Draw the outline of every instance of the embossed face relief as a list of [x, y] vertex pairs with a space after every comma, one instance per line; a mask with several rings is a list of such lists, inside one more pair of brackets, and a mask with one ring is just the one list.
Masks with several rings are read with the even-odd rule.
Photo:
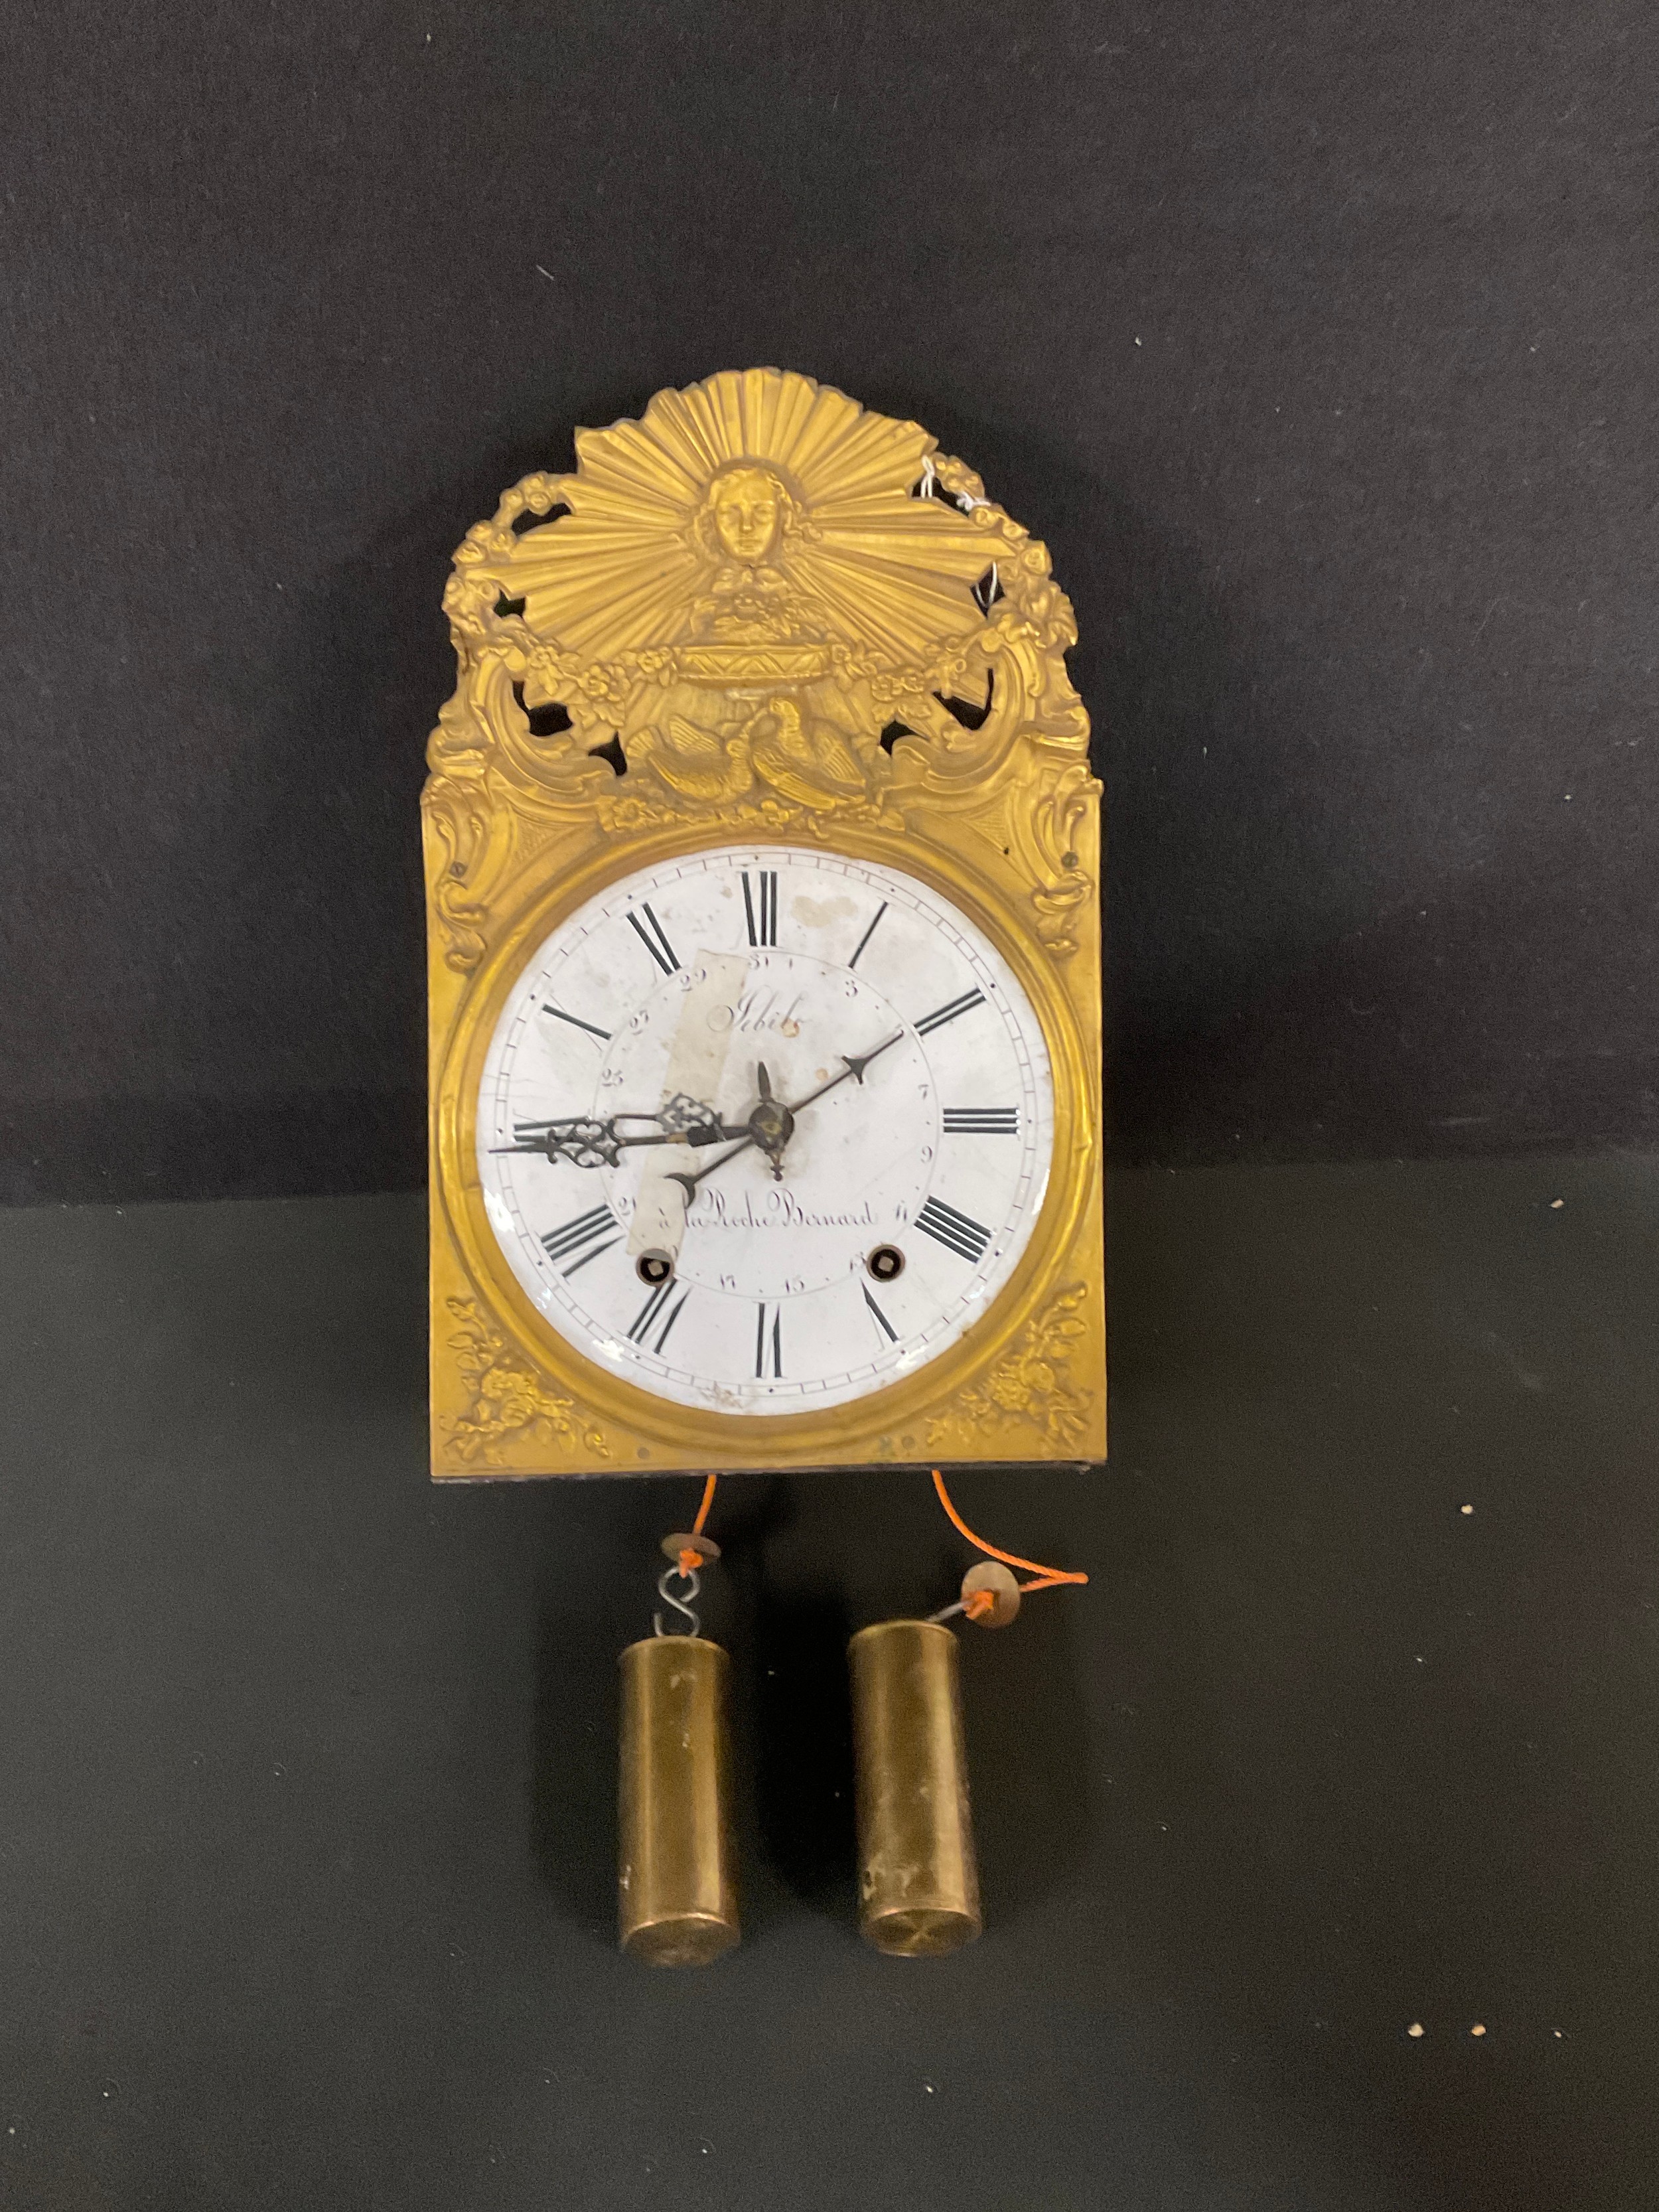
[[532, 954], [498, 1024], [486, 1060], [477, 1106], [477, 1159], [489, 1222], [515, 1276], [550, 1327], [605, 1369], [672, 1402], [735, 1414], [799, 1413], [865, 1397], [933, 1360], [989, 1309], [1032, 1234], [1048, 1176], [1054, 1126], [1050, 1065], [1038, 1021], [1011, 969], [986, 937], [943, 896], [897, 871], [813, 848], [733, 847], [708, 850], [631, 875], [580, 908]]
[[736, 470], [717, 481], [712, 495], [712, 510], [716, 532], [726, 550], [735, 559], [750, 565], [764, 560], [773, 549], [778, 532], [781, 510], [781, 487], [769, 471], [754, 468]]

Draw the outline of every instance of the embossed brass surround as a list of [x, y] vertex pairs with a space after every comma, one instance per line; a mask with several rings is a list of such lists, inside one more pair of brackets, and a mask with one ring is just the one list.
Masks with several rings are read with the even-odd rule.
[[[726, 374], [654, 400], [641, 422], [578, 435], [575, 476], [526, 477], [461, 547], [447, 599], [460, 678], [433, 738], [426, 795], [432, 1106], [432, 1440], [435, 1476], [1100, 1458], [1104, 1451], [1097, 814], [1085, 716], [1062, 665], [1075, 629], [1045, 554], [918, 425], [892, 422], [805, 379], [769, 370]], [[1056, 1145], [1044, 1209], [1022, 1261], [995, 1304], [948, 1353], [862, 1402], [812, 1414], [732, 1417], [672, 1406], [590, 1364], [538, 1318], [485, 1221], [473, 1147], [478, 1079], [499, 1012], [526, 960], [564, 915], [633, 869], [716, 844], [816, 845], [905, 870], [956, 901], [1004, 951], [1041, 1019], [1054, 1068]], [[526, 709], [562, 707], [570, 727], [538, 738]], [[520, 532], [514, 525], [556, 506], [568, 515]], [[628, 774], [594, 751], [616, 738]]]

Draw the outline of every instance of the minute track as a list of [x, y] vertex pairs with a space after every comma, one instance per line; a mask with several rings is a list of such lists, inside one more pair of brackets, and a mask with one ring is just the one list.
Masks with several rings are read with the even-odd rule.
[[[505, 1014], [500, 1059], [486, 1061], [490, 1133], [478, 1151], [495, 1231], [546, 1325], [636, 1390], [694, 1409], [785, 1415], [853, 1403], [927, 1366], [996, 1300], [1041, 1212], [1052, 1119], [1046, 1042], [1018, 979], [971, 922], [938, 892], [891, 869], [812, 850], [718, 848], [640, 871], [572, 916], [526, 963], [521, 1003], [536, 1018]], [[546, 1007], [612, 1032], [577, 1052], [573, 1029]], [[897, 1273], [872, 1277], [872, 1254], [897, 1252]]]

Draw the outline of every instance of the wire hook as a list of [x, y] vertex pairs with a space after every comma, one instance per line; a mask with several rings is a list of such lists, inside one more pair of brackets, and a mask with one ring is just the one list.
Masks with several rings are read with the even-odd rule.
[[[659, 1579], [657, 1586], [659, 1596], [690, 1624], [689, 1633], [694, 1637], [701, 1637], [700, 1616], [691, 1608], [700, 1592], [700, 1577], [696, 1570], [684, 1572], [676, 1565], [671, 1565]], [[658, 1638], [686, 1632], [664, 1628], [661, 1611], [653, 1611], [653, 1632]], [[684, 1584], [684, 1597], [676, 1595], [667, 1586], [676, 1581]]]

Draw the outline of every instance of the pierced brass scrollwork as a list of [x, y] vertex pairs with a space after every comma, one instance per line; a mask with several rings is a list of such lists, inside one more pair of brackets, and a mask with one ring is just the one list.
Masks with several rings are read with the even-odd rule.
[[[465, 1476], [678, 1467], [832, 1465], [927, 1455], [956, 1461], [1103, 1455], [1103, 1297], [1100, 1222], [1099, 787], [1089, 769], [1087, 717], [1064, 666], [1076, 623], [1043, 547], [919, 425], [879, 415], [801, 374], [757, 368], [657, 394], [638, 420], [576, 433], [574, 470], [526, 475], [459, 546], [444, 599], [459, 668], [430, 743], [426, 793], [433, 1162], [432, 1393], [434, 1473]], [[752, 1425], [739, 1437], [717, 1414], [655, 1408], [556, 1341], [497, 1265], [471, 1147], [483, 1052], [519, 962], [573, 902], [644, 857], [688, 853], [736, 834], [826, 846], [925, 874], [994, 933], [1042, 1019], [1055, 1079], [1055, 1162], [1041, 1227], [1014, 1282], [951, 1357], [854, 1406]]]

